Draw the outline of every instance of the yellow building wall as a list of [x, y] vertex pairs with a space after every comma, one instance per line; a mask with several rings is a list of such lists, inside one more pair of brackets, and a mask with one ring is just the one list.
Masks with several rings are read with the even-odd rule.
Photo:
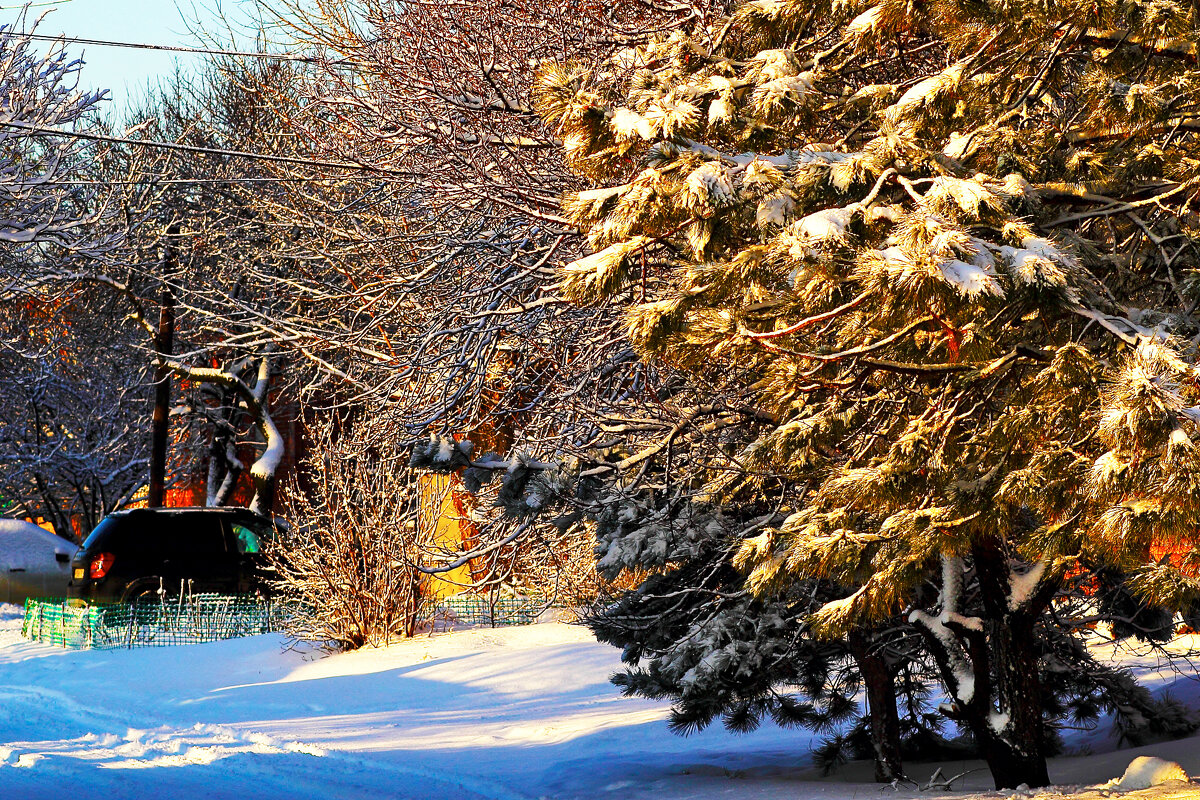
[[[418, 524], [425, 530], [433, 529], [432, 542], [435, 548], [452, 554], [468, 549], [475, 538], [474, 526], [467, 517], [457, 476], [426, 473], [418, 478], [418, 484], [421, 494], [421, 510]], [[428, 577], [426, 588], [428, 594], [439, 599], [459, 593], [471, 585], [473, 579], [470, 564], [466, 564], [442, 575]]]

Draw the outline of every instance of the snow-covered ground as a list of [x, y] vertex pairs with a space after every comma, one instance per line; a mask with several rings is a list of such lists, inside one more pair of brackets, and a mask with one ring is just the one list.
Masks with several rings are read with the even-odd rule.
[[[974, 762], [911, 765], [914, 776], [926, 779], [939, 765], [947, 776], [976, 768], [952, 793], [897, 791], [870, 783], [870, 765], [853, 764], [824, 780], [808, 766], [812, 734], [766, 726], [751, 735], [731, 735], [717, 727], [685, 739], [667, 732], [665, 704], [620, 697], [606, 679], [619, 665], [616, 650], [597, 643], [581, 628], [556, 623], [498, 630], [469, 630], [414, 640], [386, 648], [329, 656], [285, 647], [281, 636], [263, 636], [210, 644], [126, 651], [66, 651], [20, 639], [19, 608], [0, 606], [0, 795], [7, 800], [33, 800], [81, 794], [101, 800], [125, 798], [233, 798], [248, 800], [323, 798], [427, 798], [441, 800], [629, 799], [678, 800], [914, 797], [963, 798], [991, 786], [986, 771]], [[1095, 785], [1120, 775], [1134, 755], [1151, 754], [1178, 761], [1194, 776], [1200, 773], [1200, 737], [1109, 754], [1115, 742], [1101, 731], [1076, 737], [1072, 744], [1090, 754], [1054, 760], [1050, 773], [1057, 783]], [[1200, 703], [1198, 682], [1155, 671], [1151, 660], [1134, 664], [1157, 688]], [[1200, 789], [1177, 784], [1128, 797], [1200, 798]], [[1100, 797], [1100, 789], [1071, 789], [1074, 798]]]

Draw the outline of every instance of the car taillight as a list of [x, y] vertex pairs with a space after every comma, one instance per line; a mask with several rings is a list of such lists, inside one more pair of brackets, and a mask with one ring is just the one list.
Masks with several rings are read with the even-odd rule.
[[112, 566], [115, 559], [113, 554], [109, 553], [100, 553], [92, 558], [89, 567], [89, 577], [93, 579], [99, 579], [104, 578], [108, 571]]

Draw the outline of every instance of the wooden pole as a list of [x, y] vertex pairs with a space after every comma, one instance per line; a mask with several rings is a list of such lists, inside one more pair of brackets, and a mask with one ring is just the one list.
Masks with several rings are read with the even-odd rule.
[[169, 283], [177, 268], [177, 256], [174, 239], [179, 230], [178, 223], [174, 223], [168, 228], [162, 264], [162, 289], [159, 320], [153, 344], [157, 359], [154, 375], [155, 392], [152, 416], [150, 466], [148, 492], [148, 507], [162, 507], [165, 500], [166, 467], [169, 427], [169, 412], [171, 396], [171, 376], [166, 361], [173, 353], [173, 338], [175, 323], [175, 299]]

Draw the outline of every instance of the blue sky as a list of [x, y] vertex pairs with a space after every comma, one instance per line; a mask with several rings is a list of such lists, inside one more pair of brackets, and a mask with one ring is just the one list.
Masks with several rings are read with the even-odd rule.
[[[31, 9], [32, 14], [48, 11], [37, 31], [42, 34], [59, 35], [165, 45], [197, 46], [199, 42], [190, 34], [185, 19], [202, 21], [206, 27], [214, 26], [213, 0], [204, 3], [181, 0], [179, 6], [172, 0], [67, 0]], [[147, 83], [174, 75], [176, 62], [185, 71], [200, 60], [201, 56], [107, 47], [72, 45], [71, 52], [82, 53], [86, 62], [80, 76], [84, 86], [109, 88], [112, 100], [105, 104], [107, 112], [120, 119], [130, 99], [144, 94]], [[7, 0], [0, 7], [0, 21], [9, 22], [19, 13], [12, 9], [17, 0]], [[227, 0], [223, 3], [227, 12], [236, 12], [240, 0]]]

